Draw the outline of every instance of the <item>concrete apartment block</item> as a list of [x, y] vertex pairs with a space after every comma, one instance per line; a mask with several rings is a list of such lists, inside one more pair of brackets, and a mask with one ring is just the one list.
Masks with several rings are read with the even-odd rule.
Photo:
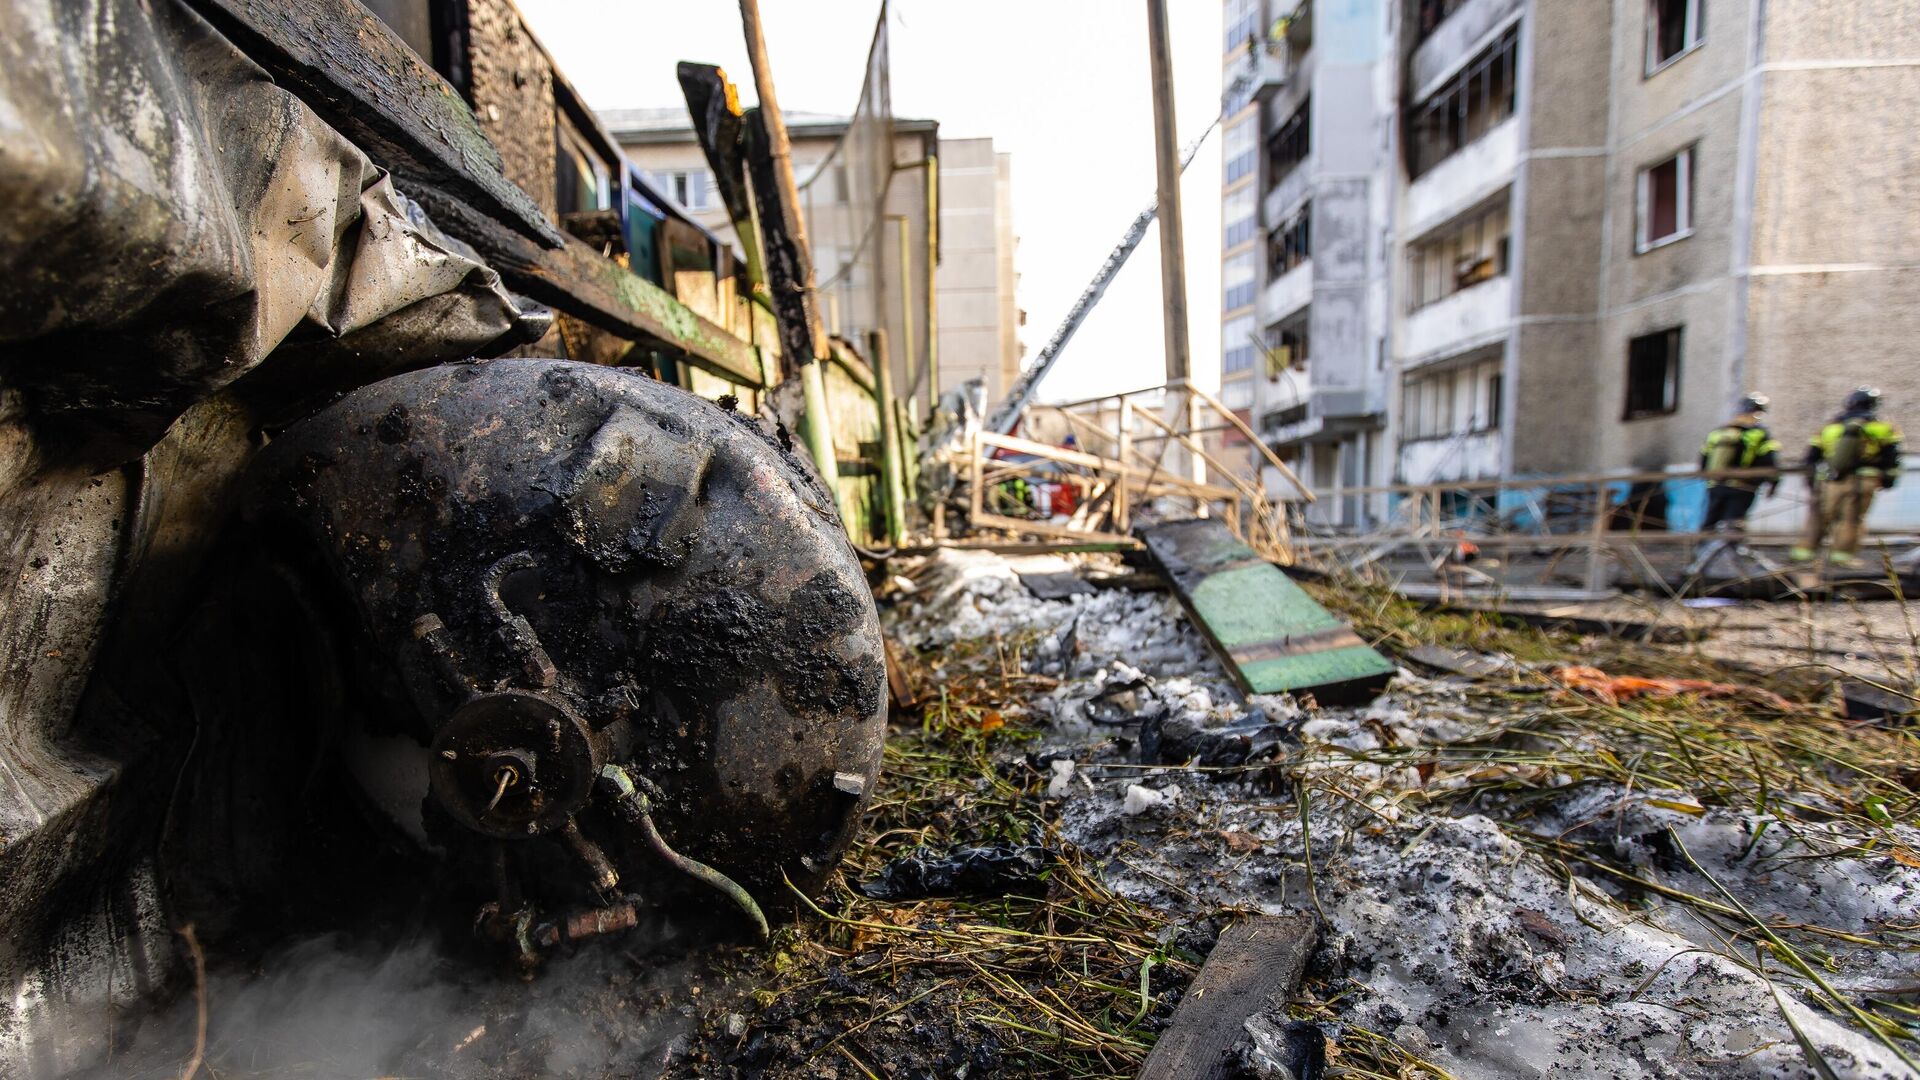
[[[1283, 240], [1298, 207], [1312, 202], [1310, 242], [1263, 267], [1259, 330], [1276, 344], [1305, 328], [1308, 363], [1262, 385], [1254, 417], [1267, 438], [1321, 487], [1579, 472], [1685, 469], [1743, 391], [1758, 390], [1774, 398], [1773, 423], [1793, 455], [1854, 385], [1879, 384], [1895, 419], [1920, 428], [1920, 367], [1908, 355], [1920, 333], [1920, 129], [1910, 119], [1920, 92], [1920, 0], [1394, 0], [1333, 4], [1308, 0], [1225, 0], [1228, 76], [1251, 70], [1263, 132], [1276, 135], [1311, 100], [1310, 136], [1281, 155], [1293, 168], [1257, 176], [1256, 225], [1228, 235]], [[1875, 512], [1881, 522], [1920, 520], [1920, 502], [1903, 489]], [[1360, 524], [1383, 500], [1333, 500], [1337, 521]], [[1369, 451], [1329, 437], [1351, 438], [1370, 408], [1379, 410]]]

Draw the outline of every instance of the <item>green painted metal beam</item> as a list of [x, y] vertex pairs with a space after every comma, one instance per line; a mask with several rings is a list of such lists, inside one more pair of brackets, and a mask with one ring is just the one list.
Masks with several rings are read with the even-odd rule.
[[1243, 692], [1311, 694], [1323, 704], [1363, 700], [1382, 690], [1397, 668], [1284, 574], [1235, 537], [1220, 519], [1195, 519], [1146, 527], [1136, 531], [1187, 611]]

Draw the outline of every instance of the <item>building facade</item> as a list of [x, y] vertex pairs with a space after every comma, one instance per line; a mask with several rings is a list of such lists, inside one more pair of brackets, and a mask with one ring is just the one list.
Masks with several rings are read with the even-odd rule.
[[[1390, 319], [1389, 226], [1396, 191], [1393, 23], [1389, 0], [1350, 0], [1337, 4], [1228, 0], [1223, 79], [1227, 85], [1223, 225], [1223, 397], [1251, 409], [1256, 430], [1315, 488], [1334, 491], [1371, 483], [1388, 454], [1384, 439], [1390, 393], [1385, 361]], [[1351, 522], [1359, 507], [1336, 497], [1313, 509], [1330, 522]]]
[[[879, 219], [858, 209], [859, 170], [834, 153], [849, 125], [846, 117], [788, 111], [786, 117], [820, 294], [821, 313], [829, 332], [845, 337], [864, 353], [867, 329], [886, 329], [896, 392], [925, 411], [939, 393], [977, 377], [986, 383], [989, 401], [997, 399], [1018, 373], [1020, 353], [1010, 194], [1011, 155], [994, 152], [991, 139], [941, 140], [934, 120], [893, 119], [893, 168]], [[684, 108], [601, 110], [601, 118], [630, 160], [699, 222], [738, 245]], [[925, 297], [932, 252], [934, 302], [930, 309], [902, 297]], [[939, 171], [929, 187], [929, 167]], [[930, 210], [938, 225], [929, 233]]]
[[[1342, 38], [1343, 63], [1374, 59], [1371, 102], [1357, 79], [1333, 110], [1327, 71], [1337, 30], [1308, 3], [1250, 14], [1252, 0], [1227, 0], [1227, 26], [1265, 26], [1244, 49], [1269, 71], [1256, 102], [1270, 144], [1257, 225], [1271, 249], [1257, 319], [1282, 370], [1303, 376], [1304, 388], [1258, 380], [1261, 430], [1302, 462], [1316, 488], [1336, 488], [1316, 457], [1331, 423], [1367, 417], [1357, 404], [1341, 414], [1344, 379], [1378, 393], [1385, 417], [1382, 451], [1332, 475], [1417, 484], [1489, 477], [1685, 469], [1743, 391], [1773, 397], [1773, 423], [1793, 452], [1855, 384], [1874, 383], [1887, 392], [1890, 412], [1920, 418], [1920, 369], [1905, 354], [1920, 330], [1920, 131], [1904, 115], [1920, 86], [1920, 0], [1407, 0], [1339, 5], [1341, 18], [1379, 16], [1373, 54]], [[1378, 381], [1352, 338], [1324, 339], [1326, 289], [1359, 279], [1328, 265], [1346, 236], [1380, 230], [1378, 278]], [[1386, 198], [1333, 215], [1329, 195], [1359, 176], [1384, 186]], [[1387, 159], [1344, 158], [1341, 142], [1358, 134]], [[1372, 109], [1391, 101], [1388, 123]]]

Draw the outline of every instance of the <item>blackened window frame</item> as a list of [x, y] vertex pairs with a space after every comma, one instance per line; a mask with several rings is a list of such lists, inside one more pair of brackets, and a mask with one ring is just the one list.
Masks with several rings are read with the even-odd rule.
[[[1684, 360], [1684, 325], [1675, 325], [1634, 336], [1627, 341], [1626, 365], [1622, 422], [1630, 422], [1673, 415], [1679, 410], [1681, 391], [1681, 377]], [[1657, 359], [1661, 366], [1661, 401], [1651, 408], [1643, 401], [1636, 402], [1636, 391], [1652, 382], [1643, 372], [1635, 370]], [[1657, 354], [1651, 350], [1656, 346], [1661, 350]]]
[[[1409, 178], [1416, 180], [1518, 114], [1519, 22], [1515, 22], [1503, 31], [1439, 89], [1413, 108], [1408, 132], [1409, 146], [1408, 164]], [[1476, 113], [1471, 108], [1476, 95], [1485, 107]]]
[[1311, 121], [1312, 99], [1309, 94], [1290, 117], [1267, 137], [1265, 147], [1268, 171], [1266, 187], [1269, 191], [1297, 169], [1311, 155], [1312, 125]]

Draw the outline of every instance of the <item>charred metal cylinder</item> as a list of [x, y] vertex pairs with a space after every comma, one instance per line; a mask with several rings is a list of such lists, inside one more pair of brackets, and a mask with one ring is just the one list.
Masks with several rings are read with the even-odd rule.
[[[507, 860], [532, 893], [591, 893], [602, 902], [685, 879], [684, 864], [718, 873], [764, 903], [783, 899], [784, 880], [815, 887], [841, 855], [878, 771], [886, 702], [883, 654], [874, 604], [831, 499], [804, 467], [748, 418], [630, 371], [560, 361], [501, 360], [441, 367], [396, 377], [354, 392], [275, 438], [258, 464], [251, 514], [265, 541], [301, 552], [306, 574], [344, 592], [357, 619], [348, 676], [379, 703], [352, 720], [345, 753], [371, 800], [426, 844], [479, 862]], [[629, 774], [651, 794], [641, 822], [600, 784], [603, 769]]]

